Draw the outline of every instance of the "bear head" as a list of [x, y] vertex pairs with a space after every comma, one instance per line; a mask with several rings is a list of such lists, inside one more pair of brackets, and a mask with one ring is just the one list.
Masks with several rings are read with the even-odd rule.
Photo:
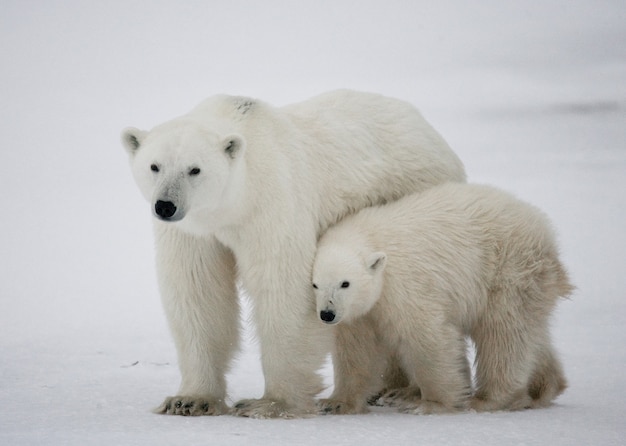
[[318, 316], [324, 323], [335, 324], [343, 321], [347, 322], [364, 315], [371, 310], [381, 295], [383, 283], [383, 275], [387, 258], [384, 252], [372, 252], [364, 254], [348, 247], [333, 245], [326, 245], [319, 248], [315, 259], [313, 271], [312, 284], [316, 298], [317, 312]]
[[122, 142], [129, 155], [134, 178], [146, 200], [150, 203], [153, 215], [161, 221], [177, 223], [184, 229], [188, 229], [192, 232], [202, 232], [216, 229], [215, 225], [228, 213], [227, 208], [232, 205], [233, 196], [245, 178], [242, 172], [238, 172], [243, 164], [242, 159], [245, 148], [245, 139], [239, 134], [218, 134], [212, 129], [195, 120], [181, 118], [161, 125], [148, 132], [133, 128], [127, 128], [122, 133]]

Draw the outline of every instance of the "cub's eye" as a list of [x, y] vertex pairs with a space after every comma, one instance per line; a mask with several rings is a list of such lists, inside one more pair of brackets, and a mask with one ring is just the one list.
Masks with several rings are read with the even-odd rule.
[[314, 289], [318, 289], [318, 287], [314, 282], [312, 285]]
[[198, 175], [201, 171], [200, 168], [194, 167], [196, 168], [192, 168], [189, 172], [189, 175], [194, 176]]
[[150, 167], [151, 171], [155, 172], [159, 172], [159, 168], [156, 164], [152, 164]]
[[348, 281], [344, 281], [343, 283], [342, 281], [341, 288], [347, 288], [351, 285], [350, 284]]

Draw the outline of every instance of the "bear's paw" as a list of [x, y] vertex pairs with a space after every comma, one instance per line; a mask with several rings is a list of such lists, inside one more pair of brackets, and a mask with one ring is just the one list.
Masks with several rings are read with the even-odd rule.
[[376, 397], [372, 397], [369, 401], [370, 405], [403, 408], [407, 406], [416, 405], [420, 403], [421, 399], [421, 392], [419, 387], [413, 386], [406, 386], [408, 387], [397, 388], [388, 390], [384, 390], [381, 394]]
[[339, 400], [333, 399], [320, 399], [317, 403], [318, 413], [322, 415], [335, 415], [358, 414], [362, 414], [367, 413], [370, 411], [365, 407], [357, 408], [355, 404]]
[[260, 419], [264, 419], [281, 418], [285, 419], [304, 418], [314, 416], [314, 412], [310, 410], [300, 409], [288, 405], [284, 402], [267, 399], [248, 399], [237, 402], [230, 411], [232, 415], [236, 416]]
[[228, 407], [222, 400], [208, 397], [192, 396], [175, 396], [171, 397], [167, 397], [160, 406], [155, 409], [154, 412], [160, 414], [191, 416], [200, 416], [204, 415], [208, 416], [225, 414], [229, 411]]

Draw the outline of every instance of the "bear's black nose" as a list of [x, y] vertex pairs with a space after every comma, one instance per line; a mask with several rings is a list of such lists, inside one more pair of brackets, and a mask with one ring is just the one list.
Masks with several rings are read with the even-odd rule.
[[175, 213], [177, 209], [173, 202], [167, 201], [158, 200], [155, 205], [155, 211], [157, 215], [164, 219], [168, 219], [172, 217]]
[[320, 317], [322, 321], [327, 322], [332, 322], [335, 318], [335, 313], [331, 311], [323, 310], [320, 313]]

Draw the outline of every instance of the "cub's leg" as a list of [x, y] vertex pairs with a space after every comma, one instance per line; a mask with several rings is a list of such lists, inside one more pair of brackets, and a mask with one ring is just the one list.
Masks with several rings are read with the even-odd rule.
[[368, 412], [367, 403], [367, 398], [380, 389], [382, 385], [382, 379], [388, 354], [385, 350], [375, 332], [373, 323], [367, 315], [351, 323], [342, 323], [335, 327], [335, 338], [333, 352], [334, 380], [335, 386], [332, 395], [327, 399], [323, 399], [318, 402], [318, 407], [321, 414], [351, 414]]
[[420, 325], [419, 330], [412, 333], [412, 340], [408, 341], [410, 335], [405, 332], [405, 338], [400, 343], [399, 354], [408, 375], [414, 388], [419, 388], [421, 392], [421, 400], [416, 403], [407, 402], [401, 410], [408, 413], [419, 414], [446, 413], [455, 412], [467, 409], [469, 398], [471, 394], [471, 372], [466, 353], [467, 344], [464, 337], [455, 326], [447, 325], [437, 327]]
[[383, 377], [383, 389], [368, 398], [368, 404], [372, 405], [381, 406], [398, 407], [408, 402], [412, 402], [416, 404], [421, 400], [421, 392], [419, 387], [411, 386], [408, 378], [402, 367], [396, 353], [390, 355], [389, 363]]
[[528, 319], [546, 319], [543, 336], [540, 340], [535, 368], [529, 383], [528, 392], [532, 400], [531, 407], [546, 407], [567, 388], [567, 382], [560, 362], [551, 342], [547, 320], [554, 307], [560, 298], [569, 296], [574, 289], [570, 282], [566, 271], [558, 258], [558, 253], [555, 248], [545, 256], [542, 263], [543, 269], [536, 272], [533, 276], [535, 283], [533, 301], [537, 303], [530, 308]]
[[177, 396], [169, 397], [156, 409], [156, 413], [183, 415], [219, 415], [227, 412], [225, 376], [239, 342], [239, 304], [235, 281], [235, 263], [232, 253], [215, 239], [196, 238], [180, 232], [172, 225], [157, 222], [155, 229], [157, 237], [157, 267], [162, 301], [176, 346], [180, 371], [182, 379]]
[[547, 345], [539, 354], [535, 370], [531, 378], [528, 388], [528, 393], [532, 400], [531, 405], [532, 408], [545, 407], [550, 405], [553, 400], [567, 388], [567, 381], [564, 375], [562, 366], [551, 346]]
[[478, 411], [518, 410], [531, 407], [531, 398], [528, 393], [528, 384], [537, 359], [537, 344], [532, 336], [543, 337], [535, 331], [540, 329], [541, 323], [529, 327], [528, 322], [519, 317], [519, 309], [516, 309], [514, 300], [504, 300], [508, 306], [507, 311], [500, 314], [496, 311], [489, 313], [482, 318], [472, 336], [476, 346], [476, 380], [477, 388], [471, 406]]

